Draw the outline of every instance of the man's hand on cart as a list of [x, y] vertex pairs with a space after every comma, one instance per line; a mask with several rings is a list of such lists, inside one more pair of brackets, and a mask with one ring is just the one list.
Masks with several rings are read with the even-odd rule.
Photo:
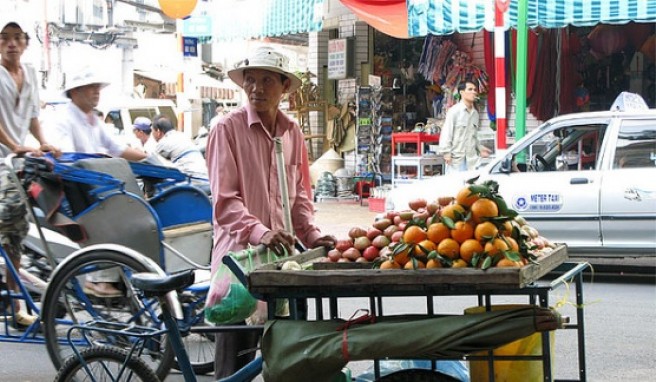
[[[293, 255], [296, 242], [296, 238], [284, 230], [271, 230], [264, 234], [260, 242], [272, 251], [278, 256]], [[311, 248], [325, 247], [330, 249], [334, 247], [337, 241], [336, 237], [330, 235], [326, 235], [319, 238], [311, 244]]]
[[329, 249], [331, 249], [335, 247], [337, 240], [337, 238], [331, 235], [326, 235], [317, 239], [311, 246], [312, 248], [325, 247]]
[[292, 255], [295, 243], [295, 238], [290, 234], [284, 230], [271, 230], [264, 234], [261, 239], [260, 243], [263, 244], [276, 254], [277, 256], [281, 256]]

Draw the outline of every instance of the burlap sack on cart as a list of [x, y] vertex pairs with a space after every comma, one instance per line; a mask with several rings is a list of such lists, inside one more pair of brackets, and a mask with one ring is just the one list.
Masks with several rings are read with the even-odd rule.
[[392, 316], [369, 319], [358, 319], [350, 321], [304, 321], [274, 320], [267, 322], [261, 346], [264, 361], [263, 376], [267, 382], [325, 382], [330, 382], [348, 362], [352, 361], [387, 358], [412, 358], [459, 357], [478, 351], [492, 349], [543, 330], [555, 330], [559, 324], [559, 315], [552, 310], [536, 307], [525, 307], [516, 309], [459, 316]]

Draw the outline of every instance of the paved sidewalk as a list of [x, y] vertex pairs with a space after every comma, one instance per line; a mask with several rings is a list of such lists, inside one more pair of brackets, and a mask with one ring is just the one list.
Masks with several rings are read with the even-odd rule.
[[315, 203], [316, 212], [315, 217], [315, 222], [320, 228], [324, 234], [331, 234], [335, 236], [339, 239], [344, 239], [348, 237], [348, 232], [352, 227], [359, 226], [365, 229], [372, 225], [378, 212], [370, 212], [366, 200], [361, 206], [359, 201], [350, 201], [324, 201]]

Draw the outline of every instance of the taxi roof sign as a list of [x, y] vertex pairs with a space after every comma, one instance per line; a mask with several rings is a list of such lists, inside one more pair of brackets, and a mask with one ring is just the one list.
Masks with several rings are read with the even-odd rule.
[[610, 109], [612, 111], [637, 111], [650, 110], [643, 98], [639, 94], [627, 92], [621, 92], [612, 105]]

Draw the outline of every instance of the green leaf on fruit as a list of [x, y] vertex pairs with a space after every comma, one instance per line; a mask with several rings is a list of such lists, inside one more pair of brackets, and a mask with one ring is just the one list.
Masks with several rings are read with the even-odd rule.
[[400, 243], [396, 245], [393, 250], [393, 256], [395, 256], [404, 251], [409, 247], [409, 244], [405, 243]]
[[[454, 221], [450, 218], [446, 216], [442, 216], [442, 222], [450, 229], [455, 229], [455, 225]], [[456, 213], [458, 213], [457, 210]]]
[[490, 257], [486, 257], [483, 262], [481, 266], [481, 269], [485, 270], [491, 267], [492, 265], [492, 258]]
[[508, 259], [512, 261], [521, 261], [521, 257], [519, 254], [519, 253], [512, 251], [504, 251], [504, 256]]
[[474, 184], [480, 177], [480, 175], [479, 175], [475, 177], [467, 180], [466, 181], [467, 184]]

